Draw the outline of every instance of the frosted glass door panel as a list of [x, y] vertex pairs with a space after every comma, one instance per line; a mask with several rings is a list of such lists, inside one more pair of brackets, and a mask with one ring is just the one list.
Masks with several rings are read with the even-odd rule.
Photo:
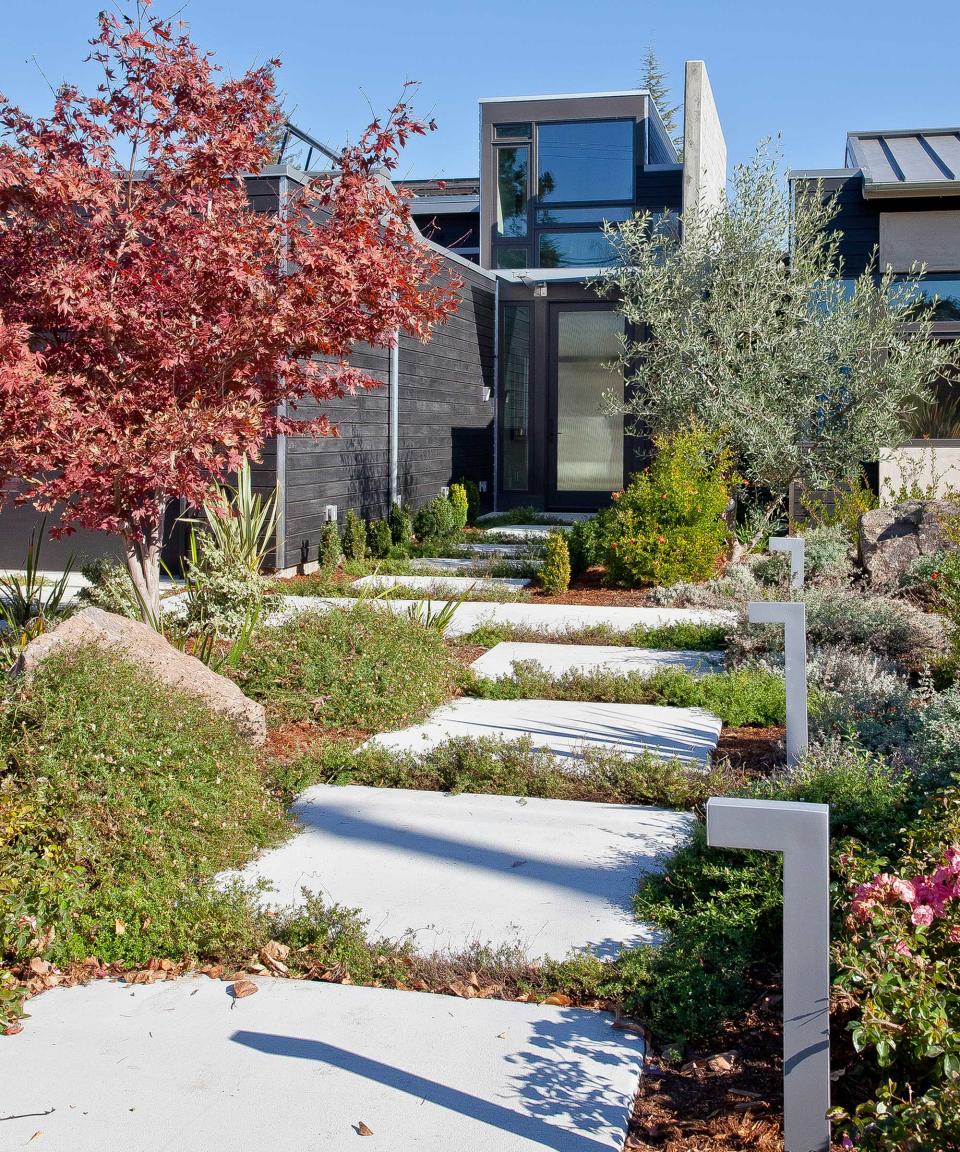
[[556, 488], [558, 492], [612, 492], [623, 487], [624, 423], [622, 412], [616, 415], [607, 414], [611, 393], [622, 406], [624, 391], [623, 373], [608, 366], [617, 362], [621, 351], [620, 338], [624, 330], [624, 319], [610, 310], [570, 310], [557, 313], [557, 399], [557, 467]]

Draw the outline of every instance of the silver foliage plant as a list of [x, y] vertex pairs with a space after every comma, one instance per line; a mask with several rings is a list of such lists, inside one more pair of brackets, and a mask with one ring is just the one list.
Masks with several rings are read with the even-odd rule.
[[685, 213], [681, 244], [670, 230], [653, 227], [648, 213], [609, 230], [622, 262], [601, 277], [595, 287], [611, 297], [641, 338], [624, 340], [623, 361], [632, 395], [625, 411], [652, 436], [672, 433], [696, 421], [735, 453], [739, 472], [756, 487], [771, 491], [770, 517], [782, 510], [791, 482], [800, 478], [814, 488], [829, 488], [858, 474], [861, 460], [875, 458], [880, 448], [903, 439], [912, 412], [929, 397], [932, 383], [957, 359], [957, 352], [931, 337], [932, 308], [922, 305], [915, 275], [896, 283], [889, 272], [875, 279], [872, 267], [847, 290], [840, 252], [841, 233], [830, 228], [837, 204], [822, 192], [798, 198], [792, 215], [778, 154], [764, 145], [752, 162], [734, 169], [731, 195], [717, 207], [702, 207]]

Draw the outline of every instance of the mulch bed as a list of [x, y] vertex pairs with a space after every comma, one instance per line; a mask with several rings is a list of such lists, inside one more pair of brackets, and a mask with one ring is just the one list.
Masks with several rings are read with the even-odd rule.
[[714, 757], [716, 759], [727, 759], [733, 767], [743, 769], [751, 775], [765, 776], [785, 764], [785, 727], [774, 726], [765, 728], [755, 727], [723, 728]]
[[683, 1062], [675, 1062], [652, 1050], [635, 1104], [626, 1151], [636, 1152], [782, 1152], [782, 1030], [779, 973], [770, 972], [754, 979], [755, 1002], [707, 1044], [684, 1053]]
[[609, 587], [603, 583], [603, 569], [595, 566], [579, 577], [571, 581], [569, 589], [563, 594], [551, 596], [546, 594], [537, 586], [530, 587], [529, 591], [534, 601], [552, 604], [587, 605], [610, 607], [638, 607], [649, 606], [649, 589], [623, 589]]

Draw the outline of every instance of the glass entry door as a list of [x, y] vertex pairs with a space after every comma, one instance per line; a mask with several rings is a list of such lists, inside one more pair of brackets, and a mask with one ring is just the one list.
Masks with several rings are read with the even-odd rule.
[[[604, 305], [551, 305], [549, 414], [552, 447], [548, 467], [548, 501], [555, 508], [599, 508], [609, 503], [611, 493], [623, 487], [624, 480], [624, 381], [622, 371], [615, 366], [621, 355], [620, 337], [624, 334], [624, 318]], [[611, 406], [619, 405], [620, 411], [611, 415]]]

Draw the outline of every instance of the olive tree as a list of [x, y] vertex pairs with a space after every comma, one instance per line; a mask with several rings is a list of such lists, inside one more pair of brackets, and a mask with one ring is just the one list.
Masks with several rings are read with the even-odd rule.
[[770, 493], [767, 520], [781, 512], [792, 482], [800, 479], [814, 488], [829, 488], [857, 476], [861, 463], [907, 438], [911, 414], [928, 399], [934, 381], [950, 371], [956, 353], [931, 335], [931, 308], [922, 302], [917, 278], [922, 268], [903, 280], [877, 271], [875, 253], [869, 269], [855, 281], [845, 280], [840, 250], [841, 233], [832, 226], [837, 203], [818, 185], [791, 205], [777, 155], [762, 147], [752, 162], [735, 168], [731, 192], [717, 207], [686, 212], [679, 230], [654, 224], [648, 213], [609, 231], [622, 260], [596, 283], [630, 323], [633, 336], [624, 340], [623, 362], [628, 382], [626, 409], [637, 431], [657, 437], [699, 424], [735, 456], [739, 473], [755, 487]]

